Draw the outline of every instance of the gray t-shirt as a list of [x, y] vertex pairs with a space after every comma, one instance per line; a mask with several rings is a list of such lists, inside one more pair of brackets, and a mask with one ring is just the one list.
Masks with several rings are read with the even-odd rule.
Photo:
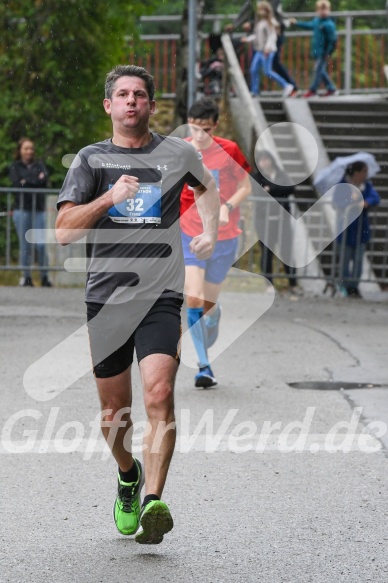
[[140, 187], [136, 197], [113, 207], [97, 221], [93, 229], [88, 233], [86, 246], [87, 264], [86, 301], [98, 303], [119, 303], [137, 298], [166, 296], [181, 297], [184, 279], [184, 267], [179, 226], [180, 194], [184, 184], [195, 187], [201, 183], [204, 171], [200, 155], [190, 144], [179, 138], [163, 136], [153, 133], [151, 142], [143, 148], [124, 148], [114, 145], [110, 139], [85, 147], [79, 152], [67, 174], [57, 202], [58, 210], [62, 203], [70, 201], [76, 204], [87, 204], [108, 191], [123, 174], [138, 176]]

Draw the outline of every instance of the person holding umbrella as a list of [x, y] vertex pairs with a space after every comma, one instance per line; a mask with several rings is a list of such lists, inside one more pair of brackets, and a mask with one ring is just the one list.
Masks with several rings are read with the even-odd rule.
[[336, 157], [330, 164], [318, 172], [314, 180], [314, 186], [318, 192], [322, 195], [329, 191], [334, 186], [340, 183], [346, 173], [346, 169], [355, 162], [362, 161], [367, 165], [368, 171], [368, 179], [373, 178], [381, 169], [374, 156], [367, 152], [363, 151], [347, 156]]
[[[351, 223], [337, 238], [340, 245], [339, 262], [339, 277], [342, 294], [354, 298], [361, 298], [359, 283], [362, 273], [363, 259], [367, 244], [371, 237], [371, 233], [368, 216], [369, 209], [380, 203], [380, 197], [370, 181], [368, 181], [368, 164], [362, 160], [356, 160], [347, 166], [345, 174], [341, 182], [350, 184], [355, 187], [354, 193], [345, 195], [338, 189], [334, 190], [333, 201], [333, 207], [342, 210], [355, 204], [362, 204], [362, 211], [358, 218]], [[356, 202], [359, 198], [359, 190], [362, 194], [364, 201]]]

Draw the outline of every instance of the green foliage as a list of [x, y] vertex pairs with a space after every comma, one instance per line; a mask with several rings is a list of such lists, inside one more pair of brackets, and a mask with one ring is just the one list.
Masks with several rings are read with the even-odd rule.
[[[112, 0], [108, 2], [97, 2], [93, 0], [3, 0], [0, 5], [0, 25], [2, 32], [0, 39], [0, 183], [8, 185], [7, 170], [18, 139], [25, 134], [34, 140], [39, 155], [49, 166], [52, 186], [60, 186], [65, 171], [61, 163], [64, 154], [78, 151], [80, 147], [109, 135], [110, 123], [102, 108], [104, 74], [118, 62], [127, 62], [130, 52], [126, 37], [149, 31], [139, 27], [139, 16], [147, 14], [181, 14], [186, 0], [171, 0], [167, 2], [152, 0]], [[230, 0], [206, 0], [205, 13], [236, 13], [243, 3]], [[335, 9], [384, 9], [385, 0], [341, 0]], [[314, 10], [315, 0], [283, 0], [284, 10]], [[137, 50], [137, 54], [144, 54], [144, 47]], [[165, 32], [173, 32], [169, 23]], [[159, 25], [158, 32], [163, 32]]]
[[99, 139], [109, 130], [109, 123], [102, 109], [103, 87], [106, 72], [116, 64], [128, 61], [128, 52], [125, 36], [136, 34], [138, 17], [150, 9], [150, 2], [130, 2], [126, 0], [113, 0], [109, 3], [92, 0], [3, 0], [0, 6], [0, 23], [2, 34], [0, 41], [0, 69], [1, 81], [0, 104], [0, 171], [3, 184], [8, 184], [6, 174], [17, 140], [25, 135], [34, 140], [39, 155], [50, 168], [52, 185], [57, 186], [61, 184], [65, 171], [61, 163], [63, 155], [76, 151], [86, 144]]

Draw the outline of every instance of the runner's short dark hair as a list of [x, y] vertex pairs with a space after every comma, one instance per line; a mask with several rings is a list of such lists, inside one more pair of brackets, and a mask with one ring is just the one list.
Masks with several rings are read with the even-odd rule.
[[155, 88], [154, 78], [145, 68], [134, 65], [118, 65], [111, 70], [107, 75], [105, 83], [105, 99], [111, 99], [112, 97], [114, 86], [117, 80], [118, 79], [123, 76], [138, 77], [144, 80], [145, 84], [150, 100], [154, 100]]
[[194, 103], [189, 109], [188, 114], [188, 118], [197, 119], [212, 119], [216, 123], [219, 117], [219, 110], [218, 106], [215, 101], [207, 97], [204, 97]]

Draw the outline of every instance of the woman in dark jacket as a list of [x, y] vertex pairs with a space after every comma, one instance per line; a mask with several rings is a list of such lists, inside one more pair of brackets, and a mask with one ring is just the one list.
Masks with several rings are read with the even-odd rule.
[[[23, 277], [20, 285], [33, 287], [31, 268], [33, 250], [33, 245], [26, 240], [26, 232], [30, 229], [45, 229], [45, 194], [32, 192], [20, 192], [15, 195], [13, 217], [19, 240], [20, 256], [19, 261], [23, 268]], [[27, 138], [20, 138], [14, 162], [10, 165], [9, 174], [12, 186], [16, 188], [20, 187], [24, 189], [43, 188], [47, 187], [48, 177], [48, 172], [43, 162], [35, 159], [35, 151], [33, 141]], [[42, 287], [51, 287], [47, 272], [47, 257], [44, 243], [37, 243], [37, 257], [40, 268], [41, 281]]]
[[[289, 195], [293, 194], [294, 190], [293, 186], [283, 186], [286, 182], [284, 172], [278, 167], [274, 158], [269, 151], [263, 150], [256, 157], [256, 162], [258, 170], [252, 173], [252, 177], [274, 198], [281, 204], [286, 211], [290, 212]], [[288, 248], [292, 243], [292, 234], [287, 221], [281, 227], [276, 217], [271, 217], [269, 212], [265, 211], [271, 207], [262, 206], [256, 203], [255, 220], [255, 227], [259, 237], [263, 237], [264, 232], [267, 236], [267, 240], [271, 240], [271, 244], [272, 248], [278, 244], [280, 248], [280, 255], [282, 255], [282, 249], [285, 244]], [[273, 262], [273, 253], [260, 239], [259, 243], [261, 251], [261, 259], [260, 263], [262, 273], [272, 284]], [[295, 268], [289, 266], [284, 263], [284, 268], [289, 280], [290, 290], [295, 292], [297, 285], [297, 281], [295, 275]]]

